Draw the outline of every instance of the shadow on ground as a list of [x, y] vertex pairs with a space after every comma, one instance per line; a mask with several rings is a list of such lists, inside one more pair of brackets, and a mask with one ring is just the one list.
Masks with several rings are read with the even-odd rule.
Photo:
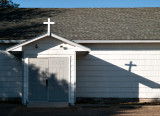
[[110, 116], [127, 115], [127, 116], [134, 115], [141, 115], [139, 116], [146, 115], [158, 115], [160, 112], [159, 110], [160, 106], [160, 105], [120, 105], [116, 104], [104, 105], [78, 105], [65, 108], [28, 108], [19, 104], [4, 103], [0, 103], [0, 116], [38, 116]]

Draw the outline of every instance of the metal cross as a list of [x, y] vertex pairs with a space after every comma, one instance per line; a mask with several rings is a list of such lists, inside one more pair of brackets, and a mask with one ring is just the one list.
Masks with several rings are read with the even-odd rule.
[[132, 65], [133, 66], [138, 66], [136, 64], [132, 64], [132, 62], [131, 60], [129, 64], [124, 64], [127, 66], [129, 66], [129, 72], [131, 72]]
[[52, 24], [56, 24], [54, 22], [50, 22], [50, 18], [48, 18], [48, 22], [43, 22], [43, 24], [48, 24], [48, 34], [50, 35], [51, 34], [50, 31], [50, 25]]

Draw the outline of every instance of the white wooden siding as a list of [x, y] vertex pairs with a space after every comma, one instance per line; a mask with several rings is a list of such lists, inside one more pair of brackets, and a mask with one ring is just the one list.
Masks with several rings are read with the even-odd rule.
[[[89, 54], [84, 56], [82, 55], [78, 55], [77, 58], [77, 97], [90, 97], [113, 98], [160, 98], [160, 44], [83, 44], [83, 45], [92, 49], [92, 50]], [[131, 73], [129, 70], [129, 66], [125, 66], [131, 62], [136, 65], [131, 67]]]
[[22, 95], [22, 74], [23, 70], [22, 67], [22, 63], [20, 59], [9, 53], [5, 52], [5, 49], [13, 45], [14, 44], [1, 44], [0, 47], [0, 98], [20, 98]]
[[[75, 59], [75, 51], [78, 50], [82, 50], [76, 47], [65, 43], [54, 38], [50, 37], [45, 37], [47, 38], [42, 38], [42, 39], [29, 44], [24, 46], [23, 49], [24, 53], [24, 57], [27, 64], [27, 59], [25, 58], [40, 57], [69, 57], [70, 59], [70, 84], [69, 82], [70, 89], [70, 93], [69, 103], [75, 104], [75, 97], [74, 93], [76, 77], [75, 72], [76, 72], [75, 69], [76, 64]], [[28, 88], [27, 80], [23, 80], [25, 81], [24, 86], [24, 102], [28, 99], [27, 97], [28, 95], [26, 94], [28, 90], [27, 88]], [[35, 48], [36, 43], [38, 46], [38, 48]], [[66, 47], [65, 48], [65, 49], [61, 47], [60, 46]], [[25, 75], [26, 78], [27, 76], [27, 74], [23, 74]]]

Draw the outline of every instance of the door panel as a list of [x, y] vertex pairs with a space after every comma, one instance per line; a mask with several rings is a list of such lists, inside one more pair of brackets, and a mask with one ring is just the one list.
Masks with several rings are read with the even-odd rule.
[[48, 72], [48, 59], [44, 59], [30, 58], [29, 61], [29, 101], [46, 101], [48, 100], [47, 97], [48, 92], [46, 91], [48, 91], [46, 87], [46, 79], [48, 75], [47, 76]]
[[48, 89], [49, 93], [49, 101], [52, 102], [68, 102], [68, 77], [69, 79], [68, 74], [68, 58], [49, 58], [49, 74], [50, 76], [49, 81], [49, 85]]

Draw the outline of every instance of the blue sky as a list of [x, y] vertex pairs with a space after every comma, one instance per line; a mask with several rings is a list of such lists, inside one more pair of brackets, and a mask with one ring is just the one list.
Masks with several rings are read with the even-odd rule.
[[102, 7], [160, 7], [160, 0], [11, 0], [14, 2], [20, 4], [20, 7], [23, 8], [83, 8]]

